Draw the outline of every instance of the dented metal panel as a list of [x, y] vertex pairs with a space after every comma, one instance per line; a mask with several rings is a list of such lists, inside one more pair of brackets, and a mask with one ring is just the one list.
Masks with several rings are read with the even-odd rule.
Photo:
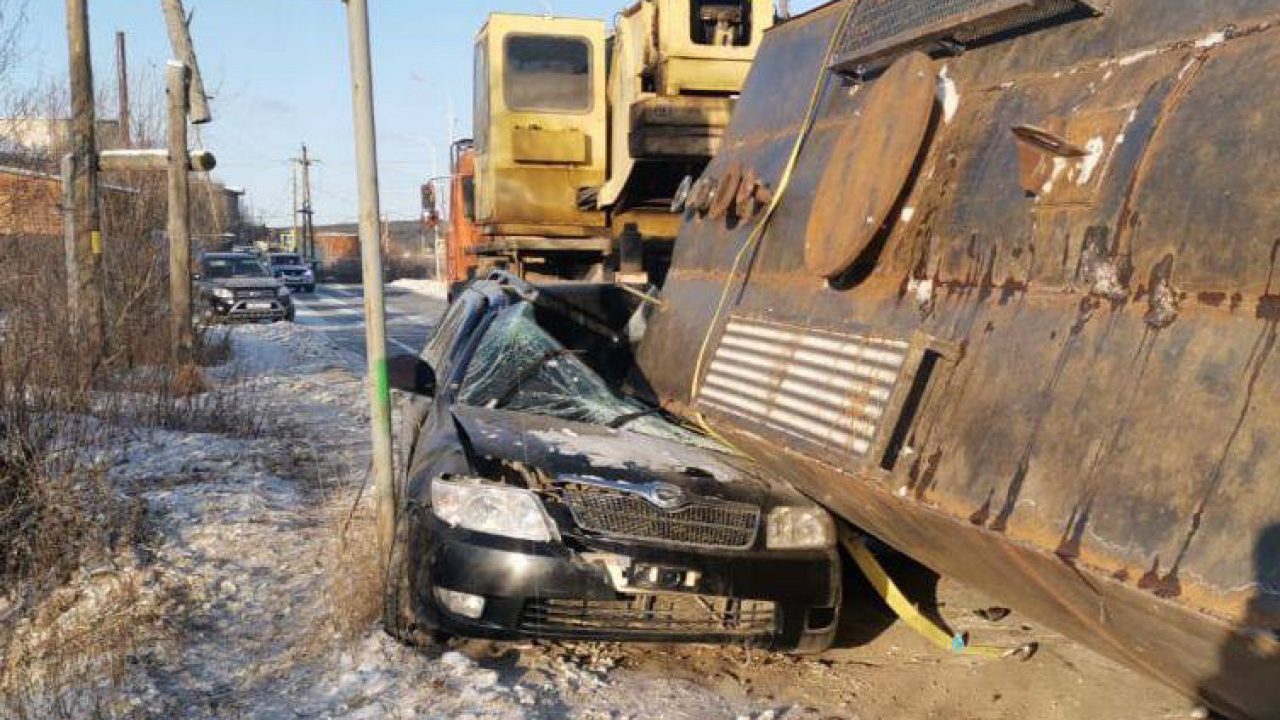
[[[1099, 17], [1045, 23], [976, 44], [959, 56], [933, 53], [936, 94], [924, 146], [892, 204], [848, 269], [829, 277], [805, 263], [807, 229], [867, 222], [848, 213], [867, 198], [819, 202], [848, 127], [865, 124], [865, 112], [903, 55], [886, 57], [887, 72], [853, 82], [830, 71], [827, 49], [847, 3], [830, 5], [769, 32], [720, 153], [700, 185], [714, 189], [727, 175], [752, 176], [775, 191], [805, 120], [812, 84], [823, 82], [820, 103], [785, 193], [762, 234], [753, 232], [764, 215], [688, 213], [668, 281], [639, 355], [648, 380], [672, 407], [702, 414], [720, 432], [860, 526], [941, 571], [975, 584], [1104, 652], [1239, 717], [1280, 717], [1280, 489], [1275, 468], [1280, 466], [1280, 367], [1274, 358], [1280, 309], [1280, 123], [1280, 96], [1265, 89], [1280, 69], [1280, 1], [1113, 0]], [[799, 392], [793, 364], [728, 364], [746, 322], [785, 334], [784, 347], [826, 338], [873, 338], [910, 346], [867, 448], [844, 441], [868, 406]], [[774, 415], [785, 410], [825, 442], [791, 442], [795, 429]], [[859, 360], [836, 355], [823, 361], [827, 377], [847, 377]], [[707, 393], [742, 379], [736, 406]], [[875, 111], [886, 125], [904, 122], [894, 112]]]

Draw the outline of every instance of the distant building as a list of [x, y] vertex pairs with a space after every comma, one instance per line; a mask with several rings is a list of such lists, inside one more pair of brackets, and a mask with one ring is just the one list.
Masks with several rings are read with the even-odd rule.
[[43, 237], [61, 236], [62, 231], [61, 202], [61, 181], [58, 176], [22, 168], [0, 166], [0, 236]]
[[[0, 118], [0, 141], [10, 150], [55, 155], [61, 154], [70, 144], [70, 120], [62, 118]], [[120, 125], [117, 120], [98, 120], [96, 124], [96, 138], [99, 149], [111, 149], [123, 147], [123, 138]]]

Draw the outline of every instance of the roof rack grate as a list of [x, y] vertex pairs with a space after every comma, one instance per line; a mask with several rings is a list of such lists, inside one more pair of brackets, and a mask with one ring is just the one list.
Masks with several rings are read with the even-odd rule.
[[843, 74], [868, 74], [886, 66], [897, 56], [914, 49], [929, 51], [951, 46], [970, 47], [1004, 36], [1100, 15], [1096, 0], [854, 0], [859, 2], [838, 46], [832, 68]]

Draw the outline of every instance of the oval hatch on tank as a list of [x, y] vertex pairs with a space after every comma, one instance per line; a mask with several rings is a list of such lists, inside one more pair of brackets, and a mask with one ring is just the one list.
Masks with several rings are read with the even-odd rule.
[[911, 179], [912, 171], [923, 149], [934, 112], [937, 90], [937, 72], [934, 60], [917, 51], [898, 59], [878, 78], [864, 87], [859, 113], [850, 119], [837, 140], [815, 196], [806, 232], [805, 255], [807, 269], [823, 278], [835, 278], [849, 270], [875, 239]]

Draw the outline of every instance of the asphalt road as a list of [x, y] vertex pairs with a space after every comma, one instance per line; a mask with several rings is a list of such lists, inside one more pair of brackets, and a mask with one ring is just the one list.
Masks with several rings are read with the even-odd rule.
[[[363, 305], [363, 287], [358, 284], [323, 284], [317, 286], [315, 293], [295, 293], [296, 322], [323, 332], [342, 348], [363, 355], [365, 348], [365, 329]], [[385, 291], [387, 319], [388, 355], [405, 353], [418, 354], [435, 328], [446, 306], [444, 300], [389, 285]]]

